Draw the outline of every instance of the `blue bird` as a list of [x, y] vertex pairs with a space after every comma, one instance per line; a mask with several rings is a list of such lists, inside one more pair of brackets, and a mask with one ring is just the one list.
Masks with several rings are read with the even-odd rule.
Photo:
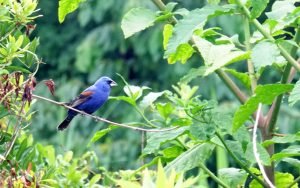
[[[85, 112], [89, 114], [93, 113], [101, 107], [107, 100], [109, 96], [111, 89], [112, 86], [116, 86], [117, 84], [111, 78], [107, 77], [102, 77], [96, 81], [94, 85], [91, 86], [86, 89], [77, 97], [69, 103], [67, 104], [70, 106], [74, 108]], [[57, 129], [61, 131], [67, 128], [71, 121], [78, 113], [78, 112], [72, 110], [68, 110], [68, 112], [67, 116], [63, 122], [59, 125]]]

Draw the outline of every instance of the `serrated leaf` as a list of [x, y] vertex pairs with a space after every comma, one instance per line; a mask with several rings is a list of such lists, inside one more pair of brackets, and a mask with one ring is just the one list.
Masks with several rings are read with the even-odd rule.
[[154, 103], [154, 101], [155, 101], [165, 93], [164, 91], [162, 92], [151, 92], [147, 94], [147, 95], [143, 97], [142, 101], [140, 102], [140, 106], [143, 110], [144, 109], [148, 107]]
[[185, 152], [183, 153], [174, 160], [168, 164], [165, 168], [166, 173], [168, 174], [173, 170], [175, 170], [177, 172], [183, 172], [191, 169], [195, 167], [199, 166], [199, 163], [205, 163], [205, 162], [211, 155], [211, 154], [215, 147], [215, 145], [208, 143], [204, 143], [202, 144], [196, 145]]
[[175, 53], [170, 54], [167, 60], [169, 64], [173, 64], [179, 61], [180, 63], [185, 64], [188, 59], [193, 55], [194, 51], [194, 50], [190, 44], [186, 43], [184, 44], [180, 44], [177, 48]]
[[250, 15], [251, 13], [251, 18], [253, 19], [259, 17], [265, 9], [266, 8], [269, 1], [270, 0], [251, 0], [252, 9], [251, 10]]
[[216, 70], [225, 66], [229, 64], [249, 58], [249, 52], [246, 52], [236, 49], [234, 45], [232, 44], [227, 44], [215, 45], [204, 39], [197, 37], [193, 37], [196, 46], [204, 60], [204, 62], [206, 66], [206, 70], [204, 76], [214, 72]]
[[72, 12], [76, 10], [81, 2], [83, 2], [86, 0], [59, 0], [58, 17], [60, 23], [62, 23], [67, 15]]
[[167, 46], [167, 50], [165, 52], [165, 58], [170, 57], [168, 56], [176, 52], [176, 50], [180, 44], [188, 43], [188, 42], [191, 38], [195, 30], [203, 27], [207, 21], [209, 17], [228, 13], [230, 12], [231, 8], [225, 8], [218, 6], [207, 6], [200, 9], [196, 9], [192, 11], [190, 11], [188, 15], [187, 15], [176, 24], [173, 31], [173, 35], [172, 36], [168, 42]]
[[236, 78], [242, 83], [243, 83], [244, 86], [249, 89], [251, 88], [251, 81], [249, 75], [246, 73], [238, 72], [234, 69], [226, 69], [228, 68], [224, 69], [224, 70]]
[[274, 43], [267, 41], [262, 41], [255, 45], [252, 51], [251, 58], [252, 61], [256, 70], [258, 70], [263, 67], [268, 66], [270, 66], [275, 63], [279, 65], [283, 65], [286, 61], [285, 60], [280, 54], [280, 52], [278, 48]]
[[[271, 164], [270, 156], [269, 155], [265, 148], [260, 145], [261, 144], [257, 143], [257, 150], [259, 155], [259, 159], [260, 159], [263, 165], [270, 166]], [[256, 160], [254, 156], [253, 149], [253, 144], [251, 141], [247, 146], [247, 148], [245, 154], [246, 157], [248, 161], [256, 162]]]
[[277, 153], [273, 154], [274, 155], [270, 158], [274, 161], [277, 161], [287, 157], [300, 156], [300, 146], [298, 145], [294, 145], [290, 146], [288, 148], [284, 149]]
[[247, 177], [247, 173], [244, 170], [235, 168], [223, 168], [218, 170], [218, 175], [222, 181], [223, 180], [229, 187], [241, 187], [243, 186], [245, 181]]
[[185, 126], [180, 128], [168, 131], [160, 132], [151, 132], [147, 133], [147, 144], [143, 151], [144, 154], [150, 154], [156, 151], [160, 146], [162, 144], [166, 142], [174, 139], [183, 134], [186, 130]]
[[127, 12], [124, 16], [121, 23], [121, 27], [123, 31], [125, 38], [127, 38], [138, 32], [143, 30], [153, 25], [156, 19], [156, 13], [148, 9], [140, 7], [141, 8], [135, 8], [131, 9], [128, 13]]
[[290, 106], [292, 106], [296, 104], [300, 99], [300, 80], [298, 80], [295, 85], [293, 90], [291, 91], [288, 101]]
[[242, 126], [244, 122], [246, 122], [251, 115], [255, 112], [257, 108], [259, 103], [267, 104], [271, 104], [275, 98], [279, 95], [283, 94], [292, 90], [293, 86], [292, 84], [271, 84], [267, 85], [258, 85], [255, 91], [255, 94], [248, 99], [245, 104], [240, 106], [240, 107], [236, 112], [234, 116], [233, 123], [233, 132], [234, 132]]

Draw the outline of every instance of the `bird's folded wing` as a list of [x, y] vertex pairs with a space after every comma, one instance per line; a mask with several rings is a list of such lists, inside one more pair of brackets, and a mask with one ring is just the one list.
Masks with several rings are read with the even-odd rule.
[[90, 99], [94, 92], [92, 91], [85, 91], [83, 92], [77, 97], [68, 104], [70, 106], [74, 108], [83, 103], [89, 99]]

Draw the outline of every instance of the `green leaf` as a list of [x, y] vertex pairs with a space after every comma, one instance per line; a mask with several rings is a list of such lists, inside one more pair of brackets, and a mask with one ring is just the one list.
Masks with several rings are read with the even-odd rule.
[[251, 13], [251, 18], [253, 19], [259, 17], [263, 12], [267, 6], [267, 5], [269, 1], [270, 0], [251, 0], [252, 9], [251, 10], [250, 15]]
[[126, 96], [118, 96], [116, 97], [109, 97], [109, 99], [120, 100], [124, 101], [132, 105], [132, 106], [136, 106], [136, 102], [131, 98]]
[[272, 6], [272, 10], [271, 12], [267, 12], [266, 14], [269, 19], [279, 20], [285, 17], [290, 13], [294, 11], [295, 7], [296, 8], [294, 4], [295, 2], [288, 0], [284, 0], [282, 1], [275, 1]]
[[263, 67], [268, 66], [269, 66], [275, 63], [279, 65], [282, 65], [286, 63], [285, 59], [280, 55], [280, 52], [278, 48], [274, 43], [267, 41], [262, 41], [257, 44], [254, 47], [252, 51], [251, 58], [252, 61], [256, 70], [258, 70]]
[[187, 43], [183, 43], [185, 44], [180, 44], [177, 48], [175, 53], [170, 54], [167, 60], [169, 64], [173, 64], [177, 62], [178, 61], [183, 64], [185, 64], [188, 59], [193, 55], [194, 51], [193, 47], [189, 44]]
[[157, 172], [156, 185], [157, 187], [161, 187], [162, 188], [167, 186], [167, 180], [168, 182], [165, 171], [162, 165], [160, 159], [158, 162]]
[[121, 27], [123, 31], [125, 38], [127, 38], [138, 32], [143, 30], [153, 25], [156, 19], [156, 13], [148, 9], [140, 7], [141, 8], [135, 8], [131, 9], [128, 13], [127, 12], [124, 16], [121, 23]]
[[143, 151], [143, 154], [150, 154], [155, 152], [160, 146], [162, 144], [166, 142], [174, 139], [183, 134], [186, 130], [185, 126], [180, 128], [168, 131], [160, 132], [151, 132], [147, 133], [147, 144]]
[[247, 177], [247, 173], [244, 170], [235, 168], [223, 168], [218, 170], [218, 176], [219, 176], [221, 180], [223, 180], [225, 184], [226, 184], [230, 187], [243, 187], [245, 181]]
[[[265, 148], [263, 147], [258, 143], [257, 144], [257, 150], [259, 154], [259, 157], [263, 165], [270, 166], [271, 164], [270, 156], [269, 155]], [[256, 160], [254, 156], [253, 149], [253, 144], [251, 141], [247, 146], [246, 152], [245, 155], [248, 161], [256, 162]]]
[[164, 91], [162, 92], [151, 92], [146, 95], [142, 100], [140, 103], [141, 108], [144, 109], [153, 104], [154, 102], [155, 101], [165, 93]]
[[240, 160], [244, 163], [248, 165], [250, 165], [250, 162], [252, 161], [248, 161], [246, 157], [243, 149], [241, 143], [237, 142], [239, 141], [229, 140], [225, 140], [226, 144], [231, 150], [239, 159]]
[[288, 101], [290, 106], [296, 105], [294, 104], [297, 103], [300, 99], [300, 80], [298, 80], [295, 85], [294, 89], [291, 91]]
[[166, 173], [169, 174], [173, 169], [177, 172], [183, 172], [191, 169], [195, 167], [199, 166], [199, 163], [205, 163], [205, 162], [211, 155], [215, 147], [215, 145], [208, 143], [204, 143], [202, 144], [196, 145], [180, 155], [176, 159], [169, 163], [168, 164], [165, 168]]
[[111, 126], [105, 129], [103, 129], [101, 130], [96, 132], [93, 136], [88, 144], [89, 147], [92, 143], [93, 143], [100, 139], [112, 130], [116, 128], [117, 127]]
[[174, 108], [171, 103], [158, 103], [156, 106], [157, 110], [162, 117], [166, 119], [167, 119], [174, 110]]
[[92, 186], [94, 185], [100, 180], [101, 176], [100, 174], [97, 174], [93, 176], [90, 180], [88, 184], [88, 187], [90, 188], [94, 187]]
[[245, 104], [240, 106], [240, 107], [236, 112], [234, 116], [233, 123], [233, 132], [234, 132], [240, 128], [256, 110], [257, 108], [259, 103], [268, 104], [268, 105], [272, 103], [275, 98], [279, 95], [283, 94], [292, 90], [293, 86], [292, 84], [271, 84], [267, 85], [258, 85], [255, 91], [255, 94], [248, 99]]
[[300, 170], [300, 160], [293, 158], [285, 158], [280, 161], [286, 162], [295, 167], [299, 170]]
[[272, 139], [264, 141], [263, 144], [264, 147], [266, 147], [272, 144], [279, 143], [281, 144], [286, 143], [293, 143], [297, 141], [300, 141], [300, 132], [296, 133], [298, 134], [292, 134], [281, 136], [274, 136]]
[[238, 72], [234, 69], [229, 69], [225, 68], [224, 70], [239, 80], [246, 88], [250, 89], [251, 87], [251, 81], [249, 75], [246, 73]]
[[202, 77], [204, 75], [206, 68], [204, 67], [200, 67], [198, 68], [194, 68], [190, 69], [188, 73], [181, 78], [180, 81], [182, 83], [188, 84], [190, 82], [194, 79], [198, 77]]
[[178, 21], [174, 28], [172, 37], [168, 40], [167, 49], [165, 52], [165, 58], [172, 54], [174, 54], [179, 45], [182, 44], [188, 43], [196, 29], [203, 28], [209, 17], [214, 16], [220, 15], [221, 14], [225, 14], [230, 12], [231, 8], [225, 8], [218, 6], [207, 6], [200, 9], [196, 9], [192, 11], [190, 11], [188, 15], [184, 16], [184, 18]]
[[208, 140], [214, 135], [215, 131], [215, 125], [211, 123], [210, 124], [198, 123], [196, 124], [192, 124], [189, 131], [192, 136], [197, 140]]
[[76, 10], [81, 2], [83, 2], [86, 0], [59, 0], [58, 17], [60, 23], [62, 23], [67, 15], [72, 12]]
[[173, 25], [169, 24], [167, 24], [164, 26], [163, 33], [163, 48], [166, 50], [168, 42], [169, 42], [169, 40], [173, 33]]
[[270, 158], [274, 161], [277, 161], [287, 157], [300, 156], [300, 146], [298, 145], [294, 145], [290, 146], [288, 148], [284, 149], [277, 153], [273, 154], [274, 155]]
[[[276, 188], [285, 188], [292, 183], [293, 183], [294, 179], [293, 175], [288, 173], [276, 172], [275, 173], [275, 184]], [[250, 183], [249, 187], [252, 188], [263, 188], [263, 186], [255, 180], [254, 180]], [[292, 188], [297, 188], [298, 186], [297, 182], [296, 184], [291, 187]]]
[[145, 86], [141, 87], [132, 85], [126, 85], [123, 89], [127, 96], [134, 100], [135, 101], [141, 97], [143, 93], [144, 90], [149, 89], [151, 88]]
[[181, 147], [174, 145], [176, 146], [172, 146], [167, 148], [162, 151], [164, 157], [167, 158], [174, 158], [178, 156], [182, 153], [183, 149]]
[[249, 58], [250, 53], [236, 49], [234, 45], [232, 44], [227, 44], [215, 45], [204, 39], [197, 37], [193, 37], [196, 46], [204, 60], [206, 66], [206, 70], [204, 76], [206, 76], [218, 69], [223, 67], [229, 64]]

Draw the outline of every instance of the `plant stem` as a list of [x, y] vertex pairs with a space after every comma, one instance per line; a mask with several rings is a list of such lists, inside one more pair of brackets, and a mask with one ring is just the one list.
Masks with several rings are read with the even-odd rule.
[[[275, 125], [277, 121], [279, 110], [281, 106], [281, 102], [283, 97], [283, 95], [281, 95], [277, 97], [271, 108], [271, 109], [268, 114], [266, 124], [265, 122], [265, 127], [268, 127], [269, 134], [272, 134], [274, 131]], [[284, 72], [281, 79], [281, 84], [286, 84], [288, 81], [291, 69], [291, 65], [289, 64], [287, 64], [284, 70]], [[300, 28], [298, 28], [295, 35], [294, 40], [297, 44], [300, 40]], [[296, 46], [292, 46], [294, 47], [291, 50], [291, 56], [295, 56], [297, 51], [297, 47]]]
[[230, 188], [229, 186], [225, 184], [225, 183], [212, 173], [202, 162], [200, 162], [199, 167], [211, 177], [214, 181], [220, 185], [225, 188]]
[[264, 37], [268, 39], [272, 42], [274, 42], [278, 47], [282, 56], [287, 60], [289, 64], [291, 64], [299, 73], [300, 71], [300, 66], [294, 58], [279, 44], [275, 43], [275, 39], [274, 39], [272, 35], [265, 30], [261, 24], [257, 19], [252, 19], [250, 13], [250, 12], [247, 8], [241, 1], [242, 0], [236, 0], [237, 4], [243, 9], [244, 13], [253, 23], [258, 30]]
[[257, 176], [253, 173], [250, 170], [246, 165], [242, 163], [230, 149], [225, 142], [225, 141], [222, 137], [218, 131], [216, 131], [216, 134], [217, 136], [220, 140], [224, 146], [225, 148], [231, 156], [242, 169], [243, 169], [248, 173], [256, 180], [262, 185], [265, 186], [265, 185], [264, 181]]
[[[241, 103], [243, 103], [245, 102], [247, 98], [246, 96], [239, 88], [230, 78], [223, 70], [219, 69], [215, 71], [217, 74], [221, 79], [228, 87], [238, 99]], [[164, 3], [160, 0], [150, 0], [162, 11], [164, 11], [166, 7]], [[178, 22], [176, 18], [174, 16], [170, 18], [171, 22], [175, 24]], [[194, 42], [191, 38], [190, 42], [192, 45], [193, 47], [194, 43]], [[197, 50], [196, 50], [197, 52], [199, 51]]]
[[[249, 58], [247, 61], [248, 69], [248, 71], [251, 82], [251, 88], [253, 94], [257, 85], [257, 81], [255, 75], [254, 67], [252, 62]], [[250, 39], [251, 34], [250, 33], [249, 19], [245, 16], [244, 17], [244, 26], [245, 38], [245, 42], [246, 50], [249, 51], [251, 50]]]

